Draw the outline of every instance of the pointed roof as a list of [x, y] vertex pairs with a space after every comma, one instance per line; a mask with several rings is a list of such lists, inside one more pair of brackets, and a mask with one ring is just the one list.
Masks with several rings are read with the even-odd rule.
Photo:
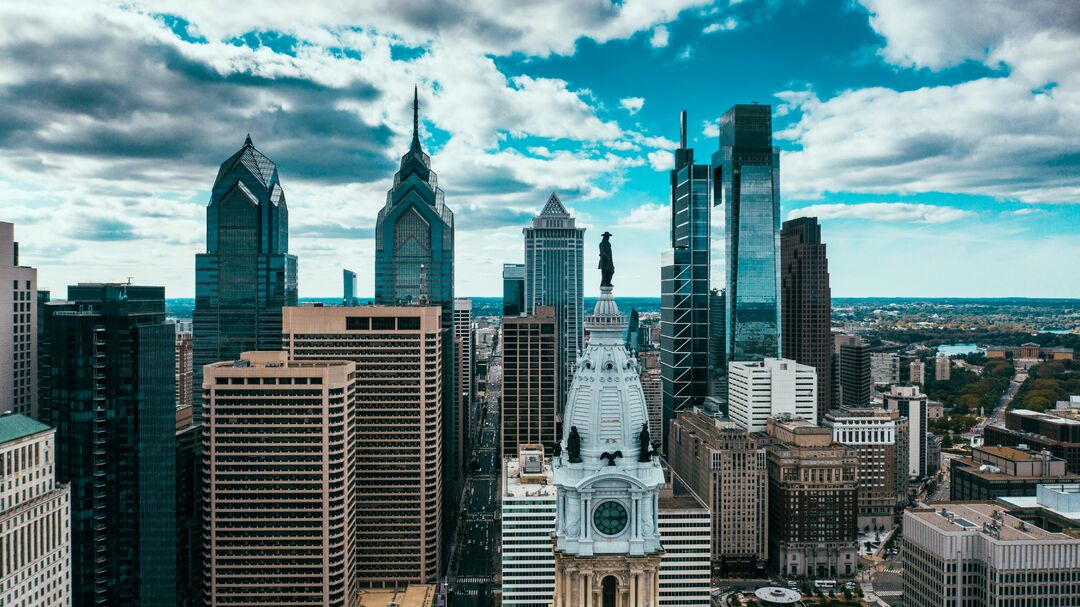
[[430, 169], [430, 157], [423, 151], [419, 135], [419, 117], [418, 86], [414, 86], [413, 120], [413, 135], [409, 151], [402, 156], [399, 170], [395, 177], [395, 187], [406, 180], [410, 176], [415, 174], [423, 181], [427, 182], [432, 181], [433, 174]]
[[242, 165], [265, 186], [268, 190], [276, 180], [276, 166], [273, 162], [254, 147], [249, 133], [241, 149], [220, 165], [219, 171], [215, 180], [215, 185], [238, 164]]
[[413, 108], [414, 112], [413, 136], [410, 148], [410, 152], [422, 152], [419, 136], [418, 99], [418, 86], [414, 84], [414, 101]]
[[568, 216], [570, 215], [555, 192], [552, 192], [545, 206], [541, 212], [541, 215], [549, 215]]

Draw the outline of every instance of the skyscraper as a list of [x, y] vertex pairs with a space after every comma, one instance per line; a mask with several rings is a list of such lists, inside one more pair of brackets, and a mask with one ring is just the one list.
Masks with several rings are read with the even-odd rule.
[[785, 359], [767, 358], [759, 361], [734, 361], [729, 364], [728, 378], [729, 394], [728, 403], [731, 420], [750, 432], [764, 432], [767, 427], [767, 420], [772, 417], [785, 414], [797, 416], [817, 424], [817, 380], [814, 368]]
[[558, 440], [556, 404], [557, 377], [560, 370], [560, 351], [557, 341], [557, 312], [552, 306], [537, 306], [533, 315], [504, 318], [502, 331], [503, 349], [502, 371], [503, 369], [501, 427], [502, 456], [507, 457], [517, 456], [519, 446], [529, 444], [540, 445], [549, 449]]
[[831, 408], [832, 379], [831, 293], [825, 244], [821, 240], [820, 228], [816, 218], [804, 217], [784, 222], [781, 232], [781, 299], [782, 321], [781, 325], [783, 357], [815, 368], [817, 375], [817, 417], [822, 420]]
[[464, 483], [466, 462], [470, 459], [466, 456], [469, 446], [469, 421], [475, 394], [475, 353], [472, 322], [473, 301], [467, 298], [455, 298], [454, 303], [454, 352], [456, 364], [456, 406], [455, 419], [457, 424], [455, 431], [455, 442], [457, 449], [455, 460], [458, 467], [455, 474], [459, 486]]
[[550, 607], [555, 584], [551, 534], [555, 530], [556, 514], [556, 490], [553, 484], [551, 464], [545, 459], [543, 445], [523, 445], [514, 457], [503, 460], [501, 502], [501, 579], [502, 605], [506, 607]]
[[18, 243], [14, 241], [14, 224], [0, 221], [0, 412], [12, 411], [34, 418], [38, 418], [37, 273], [37, 269], [19, 265], [19, 252]]
[[538, 306], [552, 306], [555, 312], [557, 347], [559, 351], [560, 370], [556, 377], [556, 411], [561, 416], [564, 410], [567, 392], [571, 383], [577, 358], [582, 349], [583, 335], [581, 318], [584, 312], [583, 295], [583, 241], [585, 229], [575, 226], [575, 220], [565, 208], [556, 194], [552, 193], [540, 214], [535, 217], [531, 226], [523, 229], [525, 248], [525, 291], [526, 313], [534, 314]]
[[772, 146], [771, 105], [734, 105], [720, 119], [720, 149], [712, 155], [713, 205], [723, 205], [725, 215], [726, 313], [725, 350], [726, 362], [779, 357], [781, 349], [780, 225], [779, 151]]
[[[457, 450], [457, 416], [454, 406], [456, 389], [454, 343], [454, 213], [445, 205], [443, 190], [439, 187], [437, 176], [431, 169], [429, 155], [424, 152], [420, 143], [418, 91], [414, 90], [413, 133], [410, 149], [403, 155], [391, 189], [387, 193], [385, 206], [378, 213], [376, 231], [375, 304], [391, 306], [412, 305], [441, 307], [443, 383], [442, 435], [444, 466], [442, 470], [444, 489], [448, 497], [456, 492]], [[448, 531], [453, 525], [454, 512], [449, 510], [445, 513]], [[456, 501], [448, 498], [447, 507]]]
[[185, 331], [181, 331], [177, 325], [175, 336], [175, 355], [176, 359], [175, 370], [176, 398], [176, 408], [194, 406], [193, 385], [193, 352], [192, 333]]
[[175, 432], [175, 328], [165, 321], [164, 288], [123, 284], [80, 284], [68, 288], [68, 301], [54, 301], [44, 306], [42, 346], [47, 363], [42, 373], [41, 421], [58, 429], [56, 440], [56, 480], [71, 485], [72, 606], [115, 605], [149, 606], [176, 603]]
[[355, 272], [347, 269], [343, 269], [343, 290], [342, 305], [347, 306], [353, 306], [358, 304], [357, 297], [357, 276]]
[[671, 248], [663, 252], [661, 263], [661, 325], [660, 344], [663, 387], [663, 426], [661, 430], [665, 445], [670, 423], [678, 410], [697, 403], [710, 394], [709, 386], [710, 362], [709, 350], [710, 332], [710, 241], [709, 166], [694, 163], [694, 150], [686, 146], [686, 111], [680, 114], [680, 147], [675, 153], [675, 167], [670, 173], [671, 215], [670, 234]]
[[357, 603], [353, 545], [355, 492], [354, 387], [356, 364], [350, 361], [289, 361], [285, 352], [245, 352], [240, 360], [215, 363], [205, 370], [203, 394], [206, 404], [203, 460], [208, 473], [204, 483], [204, 572], [208, 606], [252, 607], [275, 603], [301, 606], [354, 607]]
[[[297, 258], [288, 254], [288, 210], [275, 164], [255, 148], [249, 135], [240, 150], [222, 163], [215, 179], [206, 213], [206, 253], [196, 254], [196, 293], [193, 323], [194, 391], [200, 391], [203, 366], [213, 362], [238, 359], [241, 352], [257, 350], [278, 350], [281, 346], [281, 307], [297, 304]], [[196, 422], [201, 420], [201, 403], [196, 398], [194, 416]]]
[[927, 407], [928, 397], [920, 391], [919, 387], [908, 384], [891, 386], [889, 393], [885, 394], [883, 398], [886, 410], [897, 412], [899, 416], [907, 418], [909, 424], [907, 451], [908, 456], [906, 466], [909, 478], [921, 478], [926, 475], [928, 462], [927, 449]]
[[525, 264], [503, 264], [503, 316], [517, 316], [526, 313], [525, 298]]
[[838, 406], [846, 408], [863, 408], [869, 406], [871, 402], [871, 355], [869, 347], [858, 336], [848, 335], [837, 335], [835, 341], [837, 358], [838, 398]]

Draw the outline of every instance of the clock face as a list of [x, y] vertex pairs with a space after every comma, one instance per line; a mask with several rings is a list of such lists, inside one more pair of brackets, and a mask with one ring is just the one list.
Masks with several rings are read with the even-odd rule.
[[628, 523], [628, 514], [626, 509], [621, 503], [614, 501], [606, 501], [597, 506], [594, 512], [594, 525], [599, 532], [606, 535], [617, 535], [625, 529]]

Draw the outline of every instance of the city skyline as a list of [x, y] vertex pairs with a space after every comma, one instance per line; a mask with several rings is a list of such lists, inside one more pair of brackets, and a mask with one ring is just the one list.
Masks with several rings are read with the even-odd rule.
[[[358, 268], [358, 296], [373, 295], [374, 220], [392, 180], [393, 165], [410, 138], [409, 86], [420, 87], [423, 138], [442, 177], [462, 242], [454, 292], [460, 296], [497, 296], [502, 264], [516, 248], [521, 230], [553, 191], [586, 229], [609, 229], [622, 262], [616, 280], [624, 297], [660, 295], [659, 253], [667, 246], [667, 182], [682, 108], [692, 117], [688, 144], [704, 156], [718, 150], [717, 117], [736, 102], [771, 104], [782, 169], [781, 219], [817, 215], [829, 247], [834, 296], [1078, 296], [1080, 275], [1029, 271], [1045, 260], [1079, 254], [1080, 179], [1076, 170], [1076, 56], [1075, 7], [1046, 2], [1023, 9], [986, 4], [987, 19], [969, 20], [954, 2], [908, 4], [871, 0], [840, 6], [823, 0], [792, 4], [754, 1], [708, 6], [689, 0], [648, 7], [635, 5], [574, 12], [551, 6], [511, 9], [482, 5], [448, 13], [432, 5], [422, 18], [382, 6], [339, 12], [287, 8], [223, 15], [198, 2], [173, 7], [147, 1], [111, 6], [4, 7], [0, 94], [21, 100], [0, 130], [3, 219], [17, 224], [23, 262], [40, 270], [43, 288], [59, 292], [90, 263], [100, 279], [165, 285], [170, 297], [192, 297], [195, 283], [191, 257], [203, 250], [202, 225], [213, 170], [250, 135], [276, 164], [289, 191], [291, 253], [298, 256], [302, 297], [337, 295], [342, 267]], [[719, 62], [730, 76], [712, 82], [687, 77]], [[595, 297], [598, 271], [586, 263], [584, 296]], [[946, 267], [949, 271], [912, 273], [911, 267]], [[91, 32], [70, 24], [89, 20], [98, 24]], [[101, 52], [71, 52], [87, 44]]]

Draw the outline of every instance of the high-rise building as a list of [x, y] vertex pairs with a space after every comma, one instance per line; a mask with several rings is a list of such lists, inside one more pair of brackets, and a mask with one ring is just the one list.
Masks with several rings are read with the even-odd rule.
[[384, 207], [378, 213], [376, 231], [375, 304], [390, 306], [437, 306], [441, 308], [443, 382], [441, 439], [444, 459], [442, 472], [443, 492], [448, 498], [444, 505], [445, 533], [452, 528], [456, 516], [455, 499], [448, 499], [457, 494], [458, 447], [457, 442], [458, 421], [454, 404], [457, 387], [454, 348], [454, 214], [444, 201], [444, 194], [430, 165], [430, 156], [423, 151], [420, 141], [418, 91], [414, 91], [414, 127], [410, 149], [402, 158]]
[[884, 395], [885, 410], [894, 411], [908, 420], [908, 448], [907, 473], [910, 478], [921, 478], [926, 475], [928, 465], [927, 442], [926, 438], [928, 421], [927, 408], [927, 396], [920, 391], [918, 387], [906, 384], [892, 386], [889, 393]]
[[176, 535], [177, 569], [177, 607], [203, 607], [203, 552], [202, 531], [203, 520], [201, 475], [202, 463], [201, 425], [194, 423], [192, 406], [184, 406], [176, 409]]
[[[456, 395], [455, 430], [457, 452], [454, 459], [458, 467], [455, 475], [459, 485], [463, 484], [466, 475], [465, 466], [469, 458], [465, 456], [469, 448], [469, 422], [475, 395], [475, 355], [472, 317], [473, 301], [467, 298], [455, 298], [454, 303], [454, 354], [456, 362], [455, 380], [457, 381]], [[461, 491], [460, 485], [457, 492]]]
[[525, 252], [525, 313], [534, 315], [539, 306], [553, 306], [556, 320], [556, 336], [560, 369], [556, 377], [556, 410], [559, 415], [563, 413], [577, 358], [582, 350], [583, 339], [582, 316], [584, 312], [583, 295], [583, 243], [585, 228], [577, 227], [574, 219], [565, 208], [556, 194], [552, 193], [540, 214], [535, 217], [530, 227], [523, 228]]
[[780, 189], [779, 150], [772, 146], [771, 105], [740, 105], [732, 106], [719, 120], [720, 148], [712, 157], [713, 203], [724, 206], [725, 222], [726, 305], [725, 362], [779, 357], [781, 352], [780, 217]]
[[519, 446], [526, 444], [540, 445], [549, 448], [558, 440], [556, 404], [557, 377], [561, 369], [557, 333], [557, 310], [550, 306], [537, 306], [531, 316], [504, 317], [502, 332], [502, 393], [501, 432], [502, 456], [509, 457], [517, 454]]
[[[243, 351], [280, 349], [281, 329], [281, 307], [297, 305], [297, 258], [288, 253], [288, 209], [275, 164], [255, 148], [249, 135], [242, 148], [221, 164], [215, 179], [206, 213], [206, 252], [196, 255], [196, 291], [193, 325], [194, 364], [193, 389], [200, 392], [202, 367], [212, 362], [237, 359]], [[201, 402], [195, 402], [194, 421], [201, 420]]]
[[855, 575], [857, 559], [857, 515], [858, 455], [854, 448], [832, 443], [832, 430], [816, 426], [805, 420], [774, 417], [769, 420], [769, 432], [778, 442], [768, 447], [767, 461], [769, 482], [769, 559], [774, 570], [789, 576], [830, 577]]
[[521, 445], [515, 457], [504, 459], [501, 498], [501, 575], [502, 605], [506, 607], [551, 607], [555, 584], [555, 568], [551, 536], [556, 524], [556, 495], [550, 462], [545, 459], [543, 445]]
[[358, 305], [357, 290], [357, 276], [355, 272], [347, 269], [343, 269], [343, 289], [342, 306], [353, 306]]
[[442, 482], [447, 443], [440, 441], [444, 406], [444, 380], [442, 315], [439, 307], [403, 306], [366, 306], [358, 307], [287, 307], [283, 312], [283, 344], [292, 361], [347, 359], [357, 363], [354, 418], [357, 460], [355, 468], [355, 539], [357, 580], [360, 587], [389, 587], [434, 582], [441, 572], [443, 500], [447, 499]]
[[71, 605], [71, 579], [70, 496], [69, 485], [57, 485], [55, 471], [55, 450], [56, 430], [20, 414], [0, 414], [0, 472], [6, 480], [0, 484], [0, 603], [6, 607], [67, 607]]
[[675, 153], [675, 167], [670, 173], [670, 191], [671, 209], [670, 236], [671, 248], [663, 252], [661, 263], [661, 318], [660, 329], [661, 373], [663, 384], [663, 422], [661, 430], [664, 448], [670, 423], [680, 409], [697, 404], [710, 394], [710, 361], [709, 351], [710, 335], [710, 240], [709, 165], [694, 163], [694, 150], [686, 146], [686, 111], [680, 114], [680, 147]]
[[18, 243], [14, 241], [14, 224], [0, 221], [0, 412], [12, 411], [34, 418], [38, 418], [38, 351], [37, 328], [37, 269], [20, 265]]
[[56, 429], [56, 480], [71, 484], [72, 604], [76, 607], [99, 605], [159, 605], [176, 603], [175, 358], [175, 328], [165, 320], [165, 288], [124, 284], [81, 284], [69, 287], [67, 301], [52, 301], [44, 306], [42, 342], [46, 363], [42, 374], [40, 420]]
[[816, 218], [803, 217], [784, 221], [781, 232], [781, 299], [782, 321], [781, 328], [783, 357], [814, 368], [817, 375], [817, 419], [823, 419], [831, 407], [832, 374], [831, 295], [826, 247], [821, 238], [821, 230]]
[[835, 340], [838, 384], [837, 389], [838, 401], [837, 406], [851, 409], [868, 407], [871, 402], [871, 354], [868, 346], [856, 336], [848, 335], [837, 335]]
[[286, 352], [243, 352], [240, 360], [215, 363], [206, 368], [203, 380], [204, 414], [203, 455], [205, 474], [203, 496], [206, 605], [213, 606], [250, 606], [274, 604], [350, 607], [356, 605], [356, 573], [353, 548], [355, 491], [354, 468], [357, 458], [354, 431], [356, 364], [350, 361], [289, 361]]
[[871, 353], [871, 382], [875, 385], [888, 385], [900, 383], [900, 362], [898, 354], [894, 353]]
[[193, 379], [194, 375], [193, 360], [193, 348], [192, 333], [179, 330], [178, 325], [175, 335], [175, 355], [176, 359], [175, 370], [176, 400], [176, 407], [193, 407], [194, 403], [193, 390]]
[[935, 379], [938, 381], [949, 381], [951, 376], [951, 362], [948, 356], [939, 353], [935, 360]]
[[896, 481], [896, 465], [904, 466], [905, 462], [897, 460], [896, 416], [879, 408], [833, 410], [824, 418], [823, 425], [831, 429], [833, 441], [853, 448], [857, 451], [859, 466], [857, 505], [858, 529], [892, 527], [894, 509], [897, 502]]
[[925, 385], [925, 364], [921, 361], [915, 360], [910, 363], [909, 372], [909, 383], [920, 386], [921, 387]]
[[902, 554], [904, 604], [914, 607], [939, 607], [945, 605], [1000, 607], [1027, 605], [1070, 605], [1080, 594], [1080, 540], [1072, 533], [1051, 531], [1006, 513], [1002, 505], [982, 502], [964, 503], [936, 503], [934, 508], [909, 509], [904, 513]]
[[696, 407], [681, 411], [672, 424], [668, 457], [673, 469], [698, 496], [707, 496], [711, 517], [711, 548], [713, 571], [720, 577], [759, 577], [764, 574], [767, 560], [768, 516], [768, 483], [765, 448], [771, 441], [766, 437], [749, 433], [729, 419], [712, 417]]
[[761, 432], [767, 430], [767, 420], [771, 417], [788, 413], [817, 424], [817, 381], [815, 368], [786, 359], [767, 358], [757, 361], [734, 361], [729, 364], [728, 375], [728, 404], [731, 420], [750, 432]]
[[670, 468], [664, 467], [669, 480], [661, 491], [658, 501], [658, 524], [663, 552], [661, 559], [659, 577], [659, 598], [658, 607], [711, 607], [711, 552], [710, 547], [711, 525], [709, 507]]
[[503, 316], [517, 316], [526, 313], [525, 298], [525, 264], [503, 264]]
[[638, 359], [640, 370], [640, 378], [645, 399], [649, 422], [649, 427], [651, 435], [658, 438], [662, 435], [663, 413], [663, 385], [661, 373], [659, 355], [655, 352], [638, 352]]

